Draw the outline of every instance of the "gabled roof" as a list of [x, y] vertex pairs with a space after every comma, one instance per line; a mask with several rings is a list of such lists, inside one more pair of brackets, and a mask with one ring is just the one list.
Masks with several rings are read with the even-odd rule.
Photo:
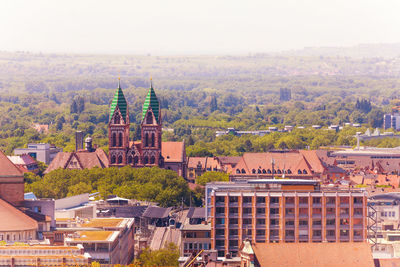
[[146, 97], [143, 107], [142, 119], [143, 121], [149, 108], [150, 106], [152, 110], [156, 120], [158, 124], [159, 122], [159, 114], [160, 106], [159, 102], [152, 85], [151, 86]]
[[316, 173], [323, 173], [325, 169], [323, 164], [320, 159], [316, 151], [317, 150], [300, 150], [299, 152], [304, 156], [307, 161], [311, 166], [312, 170]]
[[185, 146], [184, 142], [162, 142], [162, 150], [161, 152], [165, 162], [184, 162], [185, 160]]
[[23, 172], [14, 164], [11, 161], [1, 150], [0, 152], [0, 177], [3, 176], [23, 176]]
[[46, 170], [45, 173], [52, 171], [59, 168], [66, 169], [70, 161], [74, 158], [76, 158], [79, 164], [79, 168], [84, 169], [90, 169], [95, 167], [104, 168], [108, 167], [109, 164], [107, 156], [103, 150], [98, 148], [95, 152], [82, 151], [74, 152], [59, 152], [50, 164]]
[[118, 84], [118, 87], [115, 93], [110, 107], [110, 111], [109, 120], [111, 120], [112, 116], [113, 116], [116, 109], [118, 107], [121, 113], [123, 120], [126, 121], [127, 112], [128, 108], [128, 105], [123, 93], [123, 92], [120, 86], [120, 81]]
[[148, 206], [146, 210], [144, 211], [143, 216], [143, 217], [150, 218], [167, 218], [172, 209], [171, 207], [167, 208], [165, 208], [154, 206]]
[[257, 171], [255, 174], [259, 175], [258, 170], [272, 170], [272, 160], [274, 163], [274, 171], [283, 170], [290, 170], [292, 174], [297, 175], [298, 170], [306, 170], [307, 175], [312, 175], [312, 170], [310, 164], [306, 160], [302, 154], [297, 152], [277, 153], [272, 153], [269, 152], [265, 153], [244, 153], [241, 159], [234, 169], [243, 169], [246, 171], [246, 175], [251, 175], [253, 169]]
[[2, 220], [1, 219], [0, 227], [0, 231], [17, 231], [34, 230], [38, 230], [38, 222], [28, 216], [5, 201], [0, 198], [0, 218], [7, 218]]
[[203, 207], [190, 207], [187, 216], [188, 218], [199, 219], [205, 218], [205, 208]]

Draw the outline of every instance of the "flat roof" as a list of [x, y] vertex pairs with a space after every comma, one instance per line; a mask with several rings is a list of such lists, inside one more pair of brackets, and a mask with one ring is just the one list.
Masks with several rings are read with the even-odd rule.
[[319, 183], [320, 182], [315, 180], [299, 179], [251, 179], [246, 182], [249, 184], [284, 184], [303, 185], [318, 185]]
[[95, 218], [97, 219], [92, 219], [92, 220], [86, 223], [82, 224], [82, 227], [121, 227], [124, 220], [123, 218]]
[[119, 233], [119, 231], [77, 231], [76, 233], [80, 236], [78, 237], [66, 238], [67, 241], [74, 241], [72, 242], [81, 241], [111, 241], [115, 240], [115, 238]]

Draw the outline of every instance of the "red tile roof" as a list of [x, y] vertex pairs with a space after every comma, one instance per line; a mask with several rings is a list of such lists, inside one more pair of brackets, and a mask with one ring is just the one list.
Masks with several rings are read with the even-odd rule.
[[0, 176], [23, 176], [23, 172], [16, 166], [12, 163], [8, 157], [1, 151], [0, 152]]
[[[244, 169], [247, 175], [258, 175], [257, 170], [272, 170], [272, 161], [274, 161], [274, 171], [282, 170], [291, 171], [293, 175], [298, 175], [298, 170], [306, 170], [308, 176], [312, 174], [311, 165], [307, 162], [305, 158], [302, 154], [298, 152], [276, 153], [266, 152], [268, 153], [244, 153], [242, 158], [236, 166], [235, 170], [240, 170]], [[257, 172], [254, 174], [252, 172], [253, 169]], [[237, 173], [234, 170], [233, 174]]]
[[213, 169], [221, 170], [222, 168], [218, 158], [214, 157], [189, 157], [188, 166], [188, 168], [197, 168], [198, 163], [200, 162], [202, 170], [210, 168], [208, 169], [215, 170]]
[[0, 231], [15, 231], [34, 230], [38, 230], [38, 223], [33, 219], [28, 216], [5, 201], [0, 198], [0, 218], [7, 218], [0, 221]]
[[184, 162], [186, 157], [185, 152], [185, 146], [184, 142], [162, 142], [162, 156], [164, 157], [164, 161], [167, 162]]
[[45, 172], [46, 173], [59, 168], [66, 169], [72, 158], [76, 158], [79, 164], [79, 169], [90, 169], [96, 167], [103, 168], [108, 167], [108, 158], [105, 152], [101, 149], [96, 149], [96, 152], [81, 151], [75, 152], [59, 152], [53, 160], [48, 167]]
[[364, 242], [351, 243], [342, 243], [260, 243], [252, 244], [256, 259], [261, 266], [278, 266], [301, 267], [305, 266], [310, 267], [324, 266], [325, 267], [343, 267], [354, 266], [373, 267], [374, 263], [370, 246], [369, 244]]
[[307, 161], [311, 166], [312, 170], [316, 173], [323, 173], [325, 169], [324, 166], [319, 157], [316, 150], [300, 150], [299, 152], [304, 156]]

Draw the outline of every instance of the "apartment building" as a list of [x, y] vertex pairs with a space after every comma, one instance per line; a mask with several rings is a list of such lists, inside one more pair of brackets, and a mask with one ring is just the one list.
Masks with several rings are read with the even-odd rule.
[[28, 246], [24, 245], [22, 246], [14, 245], [12, 246], [0, 246], [0, 266], [22, 267], [25, 266], [88, 266], [91, 262], [91, 258], [89, 254], [84, 252], [82, 245], [68, 247], [64, 246], [50, 246], [40, 245]]
[[219, 256], [224, 256], [229, 253], [232, 257], [237, 255], [240, 245], [247, 239], [257, 243], [338, 242], [364, 242], [367, 238], [367, 193], [359, 190], [340, 189], [331, 187], [321, 188], [319, 181], [295, 179], [256, 179], [243, 182], [213, 183], [208, 184], [206, 190], [207, 208], [210, 212], [211, 224], [211, 248], [217, 250]]

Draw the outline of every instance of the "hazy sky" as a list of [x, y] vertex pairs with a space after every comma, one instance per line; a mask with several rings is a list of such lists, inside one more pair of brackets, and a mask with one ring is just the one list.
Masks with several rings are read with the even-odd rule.
[[95, 0], [29, 0], [25, 1], [15, 0], [0, 0], [0, 50], [15, 51], [17, 50], [51, 52], [128, 53], [179, 54], [234, 53], [263, 52], [302, 48], [306, 46], [348, 46], [363, 43], [387, 43], [400, 42], [400, 0], [394, 0], [273, 0], [254, 1], [250, 0], [235, 1], [231, 0], [148, 0], [132, 1], [112, 0], [107, 1]]

